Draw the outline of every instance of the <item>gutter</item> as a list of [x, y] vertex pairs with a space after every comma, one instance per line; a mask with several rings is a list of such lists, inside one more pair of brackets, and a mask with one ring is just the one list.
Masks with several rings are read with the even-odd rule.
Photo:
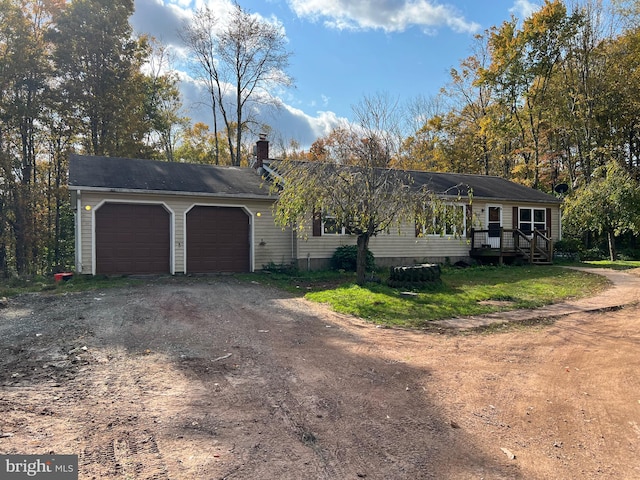
[[89, 192], [115, 193], [132, 194], [143, 194], [164, 195], [197, 197], [231, 198], [253, 199], [262, 200], [269, 200], [276, 201], [275, 197], [271, 195], [262, 195], [250, 193], [239, 193], [229, 194], [221, 193], [199, 192], [160, 190], [135, 189], [119, 188], [101, 187], [73, 186], [69, 185], [69, 190], [73, 190]]

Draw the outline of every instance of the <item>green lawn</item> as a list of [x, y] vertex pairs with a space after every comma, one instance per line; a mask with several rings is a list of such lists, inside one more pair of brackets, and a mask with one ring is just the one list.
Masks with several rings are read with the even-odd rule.
[[609, 282], [603, 277], [551, 266], [477, 267], [465, 269], [444, 268], [442, 274], [442, 284], [425, 291], [418, 291], [416, 296], [404, 296], [401, 289], [390, 288], [383, 284], [370, 283], [363, 287], [356, 285], [352, 275], [327, 272], [309, 277], [303, 275], [289, 277], [277, 275], [261, 275], [265, 282], [290, 290], [306, 292], [304, 297], [312, 301], [329, 304], [335, 311], [354, 315], [379, 324], [415, 327], [423, 327], [430, 321], [458, 316], [474, 315], [521, 308], [533, 308], [567, 299], [591, 295], [605, 288]]
[[[403, 295], [403, 289], [389, 288], [383, 283], [369, 283], [364, 288], [355, 284], [355, 274], [329, 271], [293, 273], [261, 272], [252, 274], [237, 275], [238, 279], [271, 285], [301, 295], [312, 301], [329, 304], [337, 312], [352, 314], [379, 324], [415, 327], [425, 326], [430, 321], [458, 316], [474, 315], [521, 308], [533, 308], [567, 299], [592, 295], [608, 286], [608, 281], [602, 276], [588, 274], [555, 266], [507, 266], [501, 267], [476, 267], [464, 269], [444, 268], [442, 272], [441, 284], [417, 292], [411, 296]], [[53, 291], [57, 293], [137, 285], [144, 282], [131, 278], [94, 278], [81, 276], [66, 282], [55, 283], [48, 277], [0, 282], [0, 297], [30, 291]], [[623, 269], [640, 267], [640, 262], [590, 262], [573, 265], [605, 267]], [[169, 278], [178, 283], [181, 277]]]
[[78, 275], [67, 281], [55, 282], [53, 276], [39, 276], [11, 279], [0, 281], [0, 297], [8, 297], [23, 293], [49, 291], [57, 293], [73, 292], [91, 290], [137, 285], [141, 283], [141, 280], [132, 278], [122, 277], [117, 277], [109, 278], [102, 276], [93, 277], [89, 276]]
[[640, 261], [636, 261], [616, 260], [614, 263], [609, 260], [599, 260], [597, 261], [588, 261], [582, 262], [582, 266], [600, 268], [610, 268], [618, 270], [627, 270], [629, 269], [640, 268]]

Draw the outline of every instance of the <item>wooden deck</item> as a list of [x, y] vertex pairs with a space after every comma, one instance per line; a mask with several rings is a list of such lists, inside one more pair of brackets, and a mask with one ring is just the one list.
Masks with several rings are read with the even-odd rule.
[[471, 245], [470, 256], [479, 261], [493, 261], [497, 260], [499, 264], [519, 259], [532, 264], [552, 264], [553, 254], [553, 240], [548, 236], [546, 231], [535, 231], [529, 234], [517, 229], [507, 229], [501, 228], [492, 230], [471, 230]]

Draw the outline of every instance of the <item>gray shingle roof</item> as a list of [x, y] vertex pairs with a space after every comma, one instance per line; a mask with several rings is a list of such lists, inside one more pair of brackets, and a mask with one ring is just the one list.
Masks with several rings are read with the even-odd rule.
[[269, 197], [269, 188], [252, 168], [228, 167], [111, 157], [71, 155], [69, 169], [69, 185], [71, 189], [88, 189], [182, 193], [193, 193], [245, 197]]
[[[500, 177], [472, 174], [464, 174], [439, 172], [407, 171], [403, 172], [396, 170], [392, 170], [400, 175], [410, 177], [412, 182], [412, 188], [417, 190], [425, 185], [431, 192], [443, 195], [455, 196], [460, 195], [462, 200], [467, 197], [470, 188], [473, 194], [473, 198], [489, 201], [504, 201], [530, 203], [560, 204], [561, 200], [554, 196], [532, 188], [516, 183]], [[277, 160], [270, 160], [268, 164], [280, 172], [281, 162]], [[310, 165], [314, 162], [292, 162], [299, 166]], [[329, 165], [329, 168], [335, 168], [335, 165]], [[286, 171], [283, 175], [286, 182]], [[354, 169], [358, 167], [342, 167]]]
[[[69, 185], [71, 189], [87, 189], [181, 193], [244, 197], [269, 197], [269, 188], [258, 174], [251, 168], [227, 167], [111, 157], [71, 155], [69, 170]], [[557, 204], [562, 203], [555, 196], [494, 176], [413, 171], [409, 174], [414, 178], [415, 185], [426, 185], [434, 192], [444, 194], [457, 195], [458, 188], [463, 199], [467, 194], [468, 188], [472, 189], [474, 198], [492, 201], [506, 201]]]
[[474, 198], [498, 201], [508, 201], [557, 204], [562, 203], [557, 197], [529, 187], [495, 176], [480, 175], [413, 171], [412, 175], [416, 185], [427, 185], [431, 191], [443, 194], [457, 195], [458, 187], [462, 197], [467, 196], [470, 187]]

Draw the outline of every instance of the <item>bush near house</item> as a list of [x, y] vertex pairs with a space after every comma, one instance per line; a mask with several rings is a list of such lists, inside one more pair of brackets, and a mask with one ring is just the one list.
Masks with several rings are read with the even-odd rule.
[[582, 243], [579, 239], [571, 238], [565, 238], [567, 239], [560, 240], [554, 243], [554, 253], [556, 257], [560, 259], [564, 259], [572, 261], [579, 261], [584, 251], [584, 247]]
[[[356, 271], [357, 265], [357, 245], [344, 245], [346, 246], [341, 246], [336, 249], [331, 259], [331, 268], [335, 270]], [[371, 251], [367, 250], [367, 255], [366, 268], [369, 272], [375, 270], [375, 259]]]

